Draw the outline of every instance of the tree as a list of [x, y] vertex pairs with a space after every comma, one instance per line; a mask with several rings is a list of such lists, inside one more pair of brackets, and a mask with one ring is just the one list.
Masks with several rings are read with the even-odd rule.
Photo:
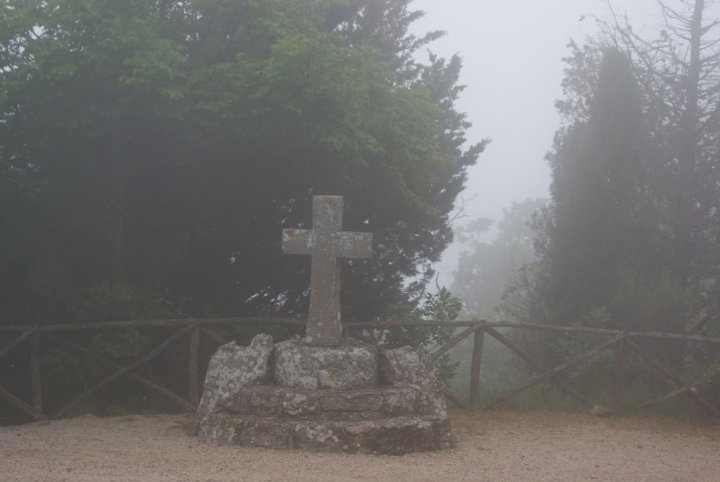
[[[581, 46], [571, 41], [563, 83], [564, 97], [556, 104], [564, 120], [548, 159], [553, 170], [552, 203], [535, 221], [537, 262], [526, 266], [505, 297], [502, 309], [517, 318], [557, 323], [576, 323], [642, 330], [673, 331], [705, 329], [708, 333], [718, 326], [717, 291], [720, 279], [717, 261], [718, 232], [715, 218], [720, 191], [717, 174], [719, 85], [718, 70], [718, 21], [704, 21], [713, 2], [697, 0], [676, 2], [679, 7], [659, 2], [666, 22], [657, 39], [647, 40], [616, 13], [610, 22], [601, 22], [602, 34]], [[677, 345], [657, 343], [652, 347], [656, 354], [679, 367], [688, 360], [688, 351]], [[539, 341], [532, 349], [548, 361], [569, 345], [553, 336]]]
[[459, 255], [458, 268], [455, 272], [451, 291], [464, 301], [465, 309], [474, 317], [491, 318], [495, 315], [504, 293], [518, 275], [521, 268], [535, 260], [533, 249], [533, 233], [530, 223], [535, 213], [544, 206], [545, 200], [529, 200], [519, 203], [514, 203], [510, 209], [506, 209], [502, 220], [497, 223], [497, 234], [490, 242], [486, 239], [493, 224], [491, 220], [483, 218], [477, 219], [458, 231], [459, 240], [467, 248]]
[[18, 215], [8, 229], [21, 235], [12, 241], [24, 246], [7, 278], [26, 290], [13, 293], [6, 306], [28, 304], [35, 307], [33, 315], [23, 314], [27, 319], [40, 314], [43, 305], [71, 295], [74, 286], [104, 279], [117, 285], [127, 281], [128, 225], [131, 184], [147, 169], [169, 158], [174, 147], [165, 126], [179, 115], [182, 77], [185, 59], [174, 16], [165, 2], [134, 1], [116, 2], [98, 0], [93, 2], [30, 2], [8, 1], [2, 8], [2, 42], [0, 62], [2, 91], [2, 163], [5, 171], [14, 174]]
[[612, 22], [603, 23], [605, 40], [621, 47], [631, 55], [646, 98], [646, 113], [656, 145], [653, 187], [663, 226], [663, 259], [673, 277], [702, 295], [698, 299], [701, 318], [690, 330], [700, 330], [712, 320], [717, 320], [720, 309], [715, 301], [720, 278], [720, 235], [718, 218], [720, 193], [720, 175], [717, 168], [720, 149], [717, 134], [720, 130], [720, 21], [712, 15], [718, 13], [718, 3], [707, 0], [679, 0], [674, 2], [659, 2], [664, 22], [657, 38], [648, 39], [633, 30], [627, 19], [615, 14]]
[[[312, 194], [345, 195], [347, 229], [374, 232], [376, 257], [370, 262], [350, 262], [344, 280], [346, 317], [372, 319], [382, 315], [393, 304], [419, 299], [432, 265], [450, 240], [449, 211], [483, 145], [464, 147], [467, 122], [452, 106], [459, 92], [460, 59], [416, 61], [417, 50], [435, 37], [413, 38], [407, 28], [421, 14], [410, 11], [408, 0], [335, 0], [131, 1], [10, 1], [2, 11], [0, 55], [2, 169], [0, 181], [12, 186], [5, 192], [16, 202], [0, 216], [1, 230], [12, 230], [17, 256], [0, 259], [4, 271], [17, 287], [2, 303], [15, 320], [51, 321], [189, 314], [306, 313], [309, 262], [280, 254], [280, 229], [309, 225]], [[403, 279], [418, 275], [420, 281], [405, 290]]]
[[544, 296], [551, 320], [563, 324], [578, 322], [594, 309], [610, 306], [618, 274], [625, 265], [648, 273], [656, 258], [652, 242], [655, 233], [653, 221], [648, 219], [648, 204], [645, 196], [646, 164], [649, 143], [642, 120], [642, 108], [640, 91], [634, 78], [631, 62], [619, 50], [609, 49], [604, 52], [586, 121], [580, 117], [557, 134], [553, 151], [548, 157], [553, 176], [551, 191], [553, 202], [540, 223], [544, 233], [538, 240], [539, 255], [546, 260], [548, 270]]
[[[344, 282], [346, 315], [371, 319], [381, 314], [381, 307], [402, 301], [408, 294], [401, 289], [402, 279], [422, 272], [423, 283], [431, 276], [429, 267], [451, 238], [447, 217], [464, 180], [464, 168], [473, 162], [482, 146], [462, 151], [466, 121], [451, 108], [458, 91], [459, 58], [446, 62], [435, 58], [426, 66], [405, 60], [399, 72], [390, 59], [409, 56], [420, 44], [406, 42], [408, 21], [418, 16], [404, 8], [409, 2], [351, 2], [351, 8], [325, 10], [321, 2], [313, 9], [298, 1], [297, 8], [310, 10], [309, 27], [293, 19], [294, 29], [260, 33], [262, 38], [277, 36], [266, 55], [248, 55], [242, 42], [232, 46], [236, 54], [199, 72], [195, 84], [202, 109], [193, 115], [204, 120], [199, 137], [212, 157], [190, 168], [199, 170], [188, 179], [207, 183], [193, 190], [214, 192], [202, 205], [191, 208], [203, 228], [221, 235], [207, 239], [224, 240], [225, 246], [204, 245], [202, 257], [215, 260], [195, 269], [197, 282], [195, 301], [204, 309], [280, 309], [292, 315], [305, 312], [308, 261], [279, 257], [277, 232], [283, 227], [307, 226], [310, 221], [310, 198], [313, 193], [337, 193], [345, 195], [347, 228], [375, 232], [375, 256], [370, 263], [352, 263]], [[243, 212], [254, 199], [268, 200], [259, 212], [247, 212], [254, 234], [242, 225], [227, 223], [228, 216]], [[218, 135], [214, 126], [226, 121], [237, 129], [230, 135]], [[375, 30], [382, 30], [387, 41], [378, 49]], [[227, 152], [243, 152], [242, 164], [227, 156]], [[355, 266], [362, 266], [364, 275], [352, 275]], [[413, 297], [421, 292], [422, 283], [413, 286]], [[207, 162], [215, 166], [208, 175]], [[214, 210], [221, 205], [231, 211]], [[376, 14], [382, 4], [383, 16]], [[234, 86], [228, 96], [227, 84]]]

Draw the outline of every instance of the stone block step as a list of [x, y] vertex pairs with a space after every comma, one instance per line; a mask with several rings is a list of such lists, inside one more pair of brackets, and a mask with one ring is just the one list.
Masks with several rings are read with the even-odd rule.
[[378, 382], [378, 352], [375, 347], [359, 343], [325, 347], [309, 346], [302, 341], [294, 339], [275, 344], [274, 351], [274, 365], [273, 374], [274, 382], [278, 385], [299, 389], [324, 389], [347, 390], [376, 386]]
[[451, 448], [452, 442], [449, 417], [433, 416], [405, 416], [393, 417], [376, 420], [353, 421], [328, 420], [321, 417], [314, 419], [302, 420], [273, 417], [242, 416], [222, 412], [212, 414], [199, 423], [199, 437], [208, 442], [223, 444], [281, 449], [300, 449], [325, 452], [376, 453], [399, 455], [408, 453]]
[[269, 416], [304, 419], [319, 416], [332, 420], [367, 420], [406, 415], [423, 414], [418, 408], [420, 395], [415, 387], [380, 387], [351, 390], [308, 390], [296, 389], [275, 385], [255, 385], [241, 388], [237, 393], [222, 403], [223, 411], [239, 415], [248, 415], [264, 417]]

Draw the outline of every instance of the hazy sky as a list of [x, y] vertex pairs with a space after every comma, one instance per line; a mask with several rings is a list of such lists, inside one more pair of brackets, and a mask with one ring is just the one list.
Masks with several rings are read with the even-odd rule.
[[[529, 197], [547, 197], [550, 179], [544, 156], [550, 148], [559, 119], [554, 109], [554, 100], [561, 96], [562, 58], [567, 52], [567, 44], [571, 38], [579, 41], [596, 31], [593, 15], [607, 19], [609, 12], [606, 0], [415, 0], [410, 6], [427, 13], [417, 24], [414, 31], [443, 30], [447, 34], [430, 46], [431, 50], [445, 57], [458, 53], [464, 61], [461, 82], [467, 86], [457, 106], [459, 111], [466, 113], [473, 126], [469, 132], [469, 142], [477, 142], [486, 137], [492, 138], [492, 142], [471, 170], [466, 190], [462, 195], [467, 216], [460, 224], [474, 217], [500, 218], [503, 208]], [[636, 30], [656, 24], [660, 19], [655, 0], [613, 0], [616, 11], [626, 12]], [[442, 283], [449, 285], [452, 280], [448, 274], [455, 270], [457, 249], [450, 249], [439, 267]]]

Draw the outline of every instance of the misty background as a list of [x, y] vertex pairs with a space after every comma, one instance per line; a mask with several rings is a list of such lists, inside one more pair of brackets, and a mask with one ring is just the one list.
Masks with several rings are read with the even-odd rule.
[[[456, 210], [463, 213], [455, 222], [454, 228], [462, 227], [476, 218], [501, 219], [504, 209], [510, 208], [513, 203], [536, 198], [547, 199], [549, 195], [550, 171], [544, 158], [551, 147], [554, 134], [561, 122], [553, 103], [562, 96], [561, 84], [564, 66], [562, 58], [568, 55], [568, 42], [573, 39], [579, 42], [598, 33], [596, 18], [606, 20], [611, 17], [611, 5], [617, 14], [626, 15], [635, 29], [641, 32], [649, 32], [663, 20], [655, 0], [627, 0], [611, 2], [604, 0], [551, 0], [540, 2], [529, 0], [510, 2], [478, 2], [470, 0], [415, 0], [412, 5], [426, 14], [413, 27], [419, 36], [428, 31], [442, 30], [446, 34], [429, 46], [429, 50], [447, 58], [457, 53], [464, 63], [459, 82], [466, 86], [457, 103], [459, 111], [465, 113], [472, 126], [468, 131], [468, 143], [475, 143], [487, 138], [493, 139], [475, 165], [470, 168], [467, 186], [456, 203]], [[452, 282], [462, 244], [456, 239], [436, 266], [439, 274], [438, 284], [449, 286]], [[491, 229], [487, 237], [495, 235]]]

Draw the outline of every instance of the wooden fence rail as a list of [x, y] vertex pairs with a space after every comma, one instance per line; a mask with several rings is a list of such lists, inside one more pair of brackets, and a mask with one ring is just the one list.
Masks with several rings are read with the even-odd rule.
[[[212, 340], [217, 346], [228, 341], [212, 329], [217, 326], [246, 324], [302, 327], [305, 321], [288, 318], [217, 318], [148, 320], [28, 326], [16, 325], [0, 325], [0, 333], [15, 333], [16, 337], [0, 349], [0, 360], [24, 344], [29, 345], [30, 384], [31, 393], [29, 402], [0, 386], [0, 397], [35, 420], [64, 417], [80, 404], [110, 385], [125, 377], [140, 384], [148, 390], [170, 400], [183, 410], [193, 411], [199, 402], [202, 377], [200, 370], [200, 347], [202, 338]], [[559, 326], [525, 323], [472, 321], [401, 320], [403, 321], [348, 323], [344, 326], [347, 333], [353, 333], [398, 327], [439, 326], [461, 329], [457, 334], [430, 354], [432, 360], [438, 359], [463, 340], [471, 336], [473, 344], [468, 397], [470, 406], [478, 406], [480, 383], [480, 371], [485, 340], [489, 335], [524, 360], [535, 372], [535, 376], [484, 405], [483, 408], [491, 408], [540, 383], [547, 381], [591, 409], [596, 406], [592, 399], [563, 379], [564, 372], [610, 348], [616, 348], [612, 390], [613, 408], [618, 408], [621, 391], [624, 362], [628, 352], [634, 352], [672, 385], [673, 390], [664, 396], [645, 402], [642, 406], [661, 403], [681, 395], [687, 396], [712, 415], [720, 419], [720, 410], [700, 395], [696, 387], [720, 376], [720, 368], [712, 369], [694, 380], [684, 380], [646, 351], [637, 341], [651, 339], [720, 344], [720, 338], [657, 332], [626, 332], [615, 330], [569, 326]], [[41, 371], [42, 344], [43, 340], [68, 347], [113, 371], [50, 415], [44, 410]], [[498, 329], [512, 329], [591, 334], [609, 337], [608, 341], [555, 367], [547, 368]], [[72, 338], [69, 334], [81, 332], [102, 332], [129, 328], [169, 328], [175, 330], [173, 334], [131, 363], [123, 366]], [[187, 394], [181, 395], [138, 373], [139, 369], [166, 352], [187, 337]], [[455, 404], [461, 403], [447, 395]]]
[[[635, 332], [585, 327], [548, 325], [516, 322], [456, 321], [443, 322], [424, 320], [409, 320], [374, 323], [348, 323], [348, 329], [364, 329], [369, 330], [390, 328], [398, 326], [440, 326], [468, 327], [449, 340], [446, 344], [432, 353], [431, 358], [436, 360], [459, 342], [473, 334], [473, 343], [468, 400], [471, 407], [476, 407], [478, 402], [480, 370], [485, 334], [490, 335], [522, 359], [536, 372], [536, 376], [503, 394], [481, 408], [489, 409], [542, 382], [548, 381], [592, 410], [600, 405], [561, 378], [562, 373], [595, 356], [613, 346], [616, 347], [612, 392], [613, 409], [618, 410], [624, 362], [628, 351], [635, 352], [676, 388], [666, 395], [646, 402], [640, 406], [645, 406], [664, 402], [682, 394], [687, 396], [716, 418], [720, 419], [720, 409], [701, 397], [695, 388], [699, 385], [720, 376], [720, 368], [713, 369], [694, 380], [687, 383], [651, 355], [638, 344], [636, 340], [668, 340], [714, 344], [720, 344], [720, 338], [695, 335], [655, 332]], [[555, 367], [547, 369], [508, 337], [499, 332], [501, 328], [519, 329], [566, 333], [581, 333], [612, 337], [609, 341]]]

